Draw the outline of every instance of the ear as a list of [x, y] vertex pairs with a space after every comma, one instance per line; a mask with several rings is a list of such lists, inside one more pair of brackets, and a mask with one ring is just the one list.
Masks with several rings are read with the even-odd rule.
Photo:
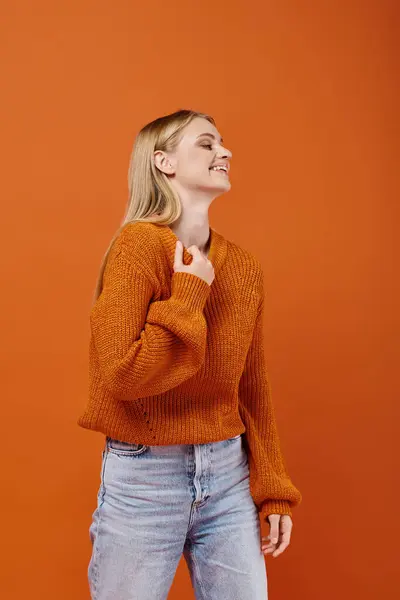
[[163, 151], [159, 150], [154, 152], [154, 163], [157, 168], [165, 174], [170, 175], [174, 173], [175, 171], [174, 165], [172, 159]]

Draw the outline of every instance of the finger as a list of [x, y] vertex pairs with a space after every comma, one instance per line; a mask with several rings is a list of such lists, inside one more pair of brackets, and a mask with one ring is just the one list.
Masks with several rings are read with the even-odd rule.
[[286, 515], [284, 515], [281, 520], [281, 530], [285, 532], [287, 531], [291, 531], [293, 527], [293, 521]]
[[268, 514], [267, 521], [271, 524], [279, 524], [279, 523], [281, 519], [281, 515], [277, 514], [270, 514], [269, 516]]
[[278, 526], [274, 526], [276, 525], [272, 526], [271, 527], [271, 528], [269, 536], [268, 536], [272, 543], [277, 543], [279, 539], [279, 530]]
[[182, 252], [183, 248], [182, 243], [180, 240], [177, 240], [175, 248], [175, 254], [174, 258], [175, 264], [176, 265], [180, 267], [182, 266]]
[[275, 545], [270, 548], [264, 549], [262, 549], [262, 551], [264, 555], [268, 554], [272, 554], [276, 549]]
[[[290, 532], [284, 532], [284, 533], [280, 535], [278, 542], [279, 542], [279, 546], [278, 546], [279, 548], [281, 544], [289, 544], [290, 542]], [[277, 546], [277, 543], [273, 543], [272, 541], [268, 544], [262, 544], [269, 547], [273, 545]]]
[[263, 548], [271, 548], [271, 547], [275, 548], [277, 545], [277, 543], [273, 542], [271, 541], [273, 540], [262, 541], [261, 546]]
[[291, 532], [290, 531], [286, 531], [281, 534], [281, 542], [290, 543], [291, 536]]
[[268, 518], [270, 525], [269, 538], [273, 543], [277, 543], [279, 538], [279, 532], [281, 515], [271, 514]]
[[[278, 548], [280, 548], [282, 544], [286, 546], [289, 545], [290, 541], [290, 531], [287, 531], [280, 535], [279, 540], [279, 544]], [[263, 541], [261, 546], [262, 550], [267, 549], [270, 551], [275, 551], [273, 550], [277, 547], [277, 543], [275, 543], [271, 540], [272, 541], [266, 542]], [[263, 537], [262, 540], [267, 540], [268, 538]]]
[[190, 245], [190, 250], [188, 249], [192, 255], [194, 259], [197, 258], [201, 257], [202, 255], [199, 249], [196, 245], [192, 245], [191, 247]]
[[280, 541], [278, 546], [273, 552], [273, 557], [275, 557], [282, 553], [287, 547], [290, 543], [290, 534], [289, 532], [285, 532], [285, 533], [281, 535]]
[[279, 545], [279, 546], [272, 554], [272, 555], [274, 558], [281, 554], [281, 553], [285, 551], [289, 544], [289, 542], [284, 542]]
[[262, 546], [261, 548], [262, 552], [266, 553], [270, 552], [274, 552], [277, 549], [275, 544], [273, 544], [269, 546]]
[[277, 546], [279, 542], [279, 541], [276, 543], [271, 541], [269, 542], [264, 542], [261, 544], [262, 548], [278, 547]]
[[271, 542], [262, 542], [261, 546], [263, 547], [267, 547], [276, 546], [276, 544], [275, 544], [270, 541]]

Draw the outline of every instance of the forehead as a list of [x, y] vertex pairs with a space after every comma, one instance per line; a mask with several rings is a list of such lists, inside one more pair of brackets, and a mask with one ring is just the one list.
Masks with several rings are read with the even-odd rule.
[[187, 140], [194, 141], [197, 137], [199, 135], [203, 133], [210, 133], [216, 136], [217, 140], [219, 140], [221, 136], [219, 132], [215, 126], [206, 119], [201, 117], [195, 117], [185, 128], [183, 138]]

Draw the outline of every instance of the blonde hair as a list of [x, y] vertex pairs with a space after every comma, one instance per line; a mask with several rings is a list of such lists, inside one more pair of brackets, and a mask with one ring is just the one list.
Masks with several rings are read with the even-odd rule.
[[170, 184], [167, 176], [154, 165], [153, 156], [155, 151], [159, 150], [167, 152], [174, 151], [181, 138], [182, 131], [194, 118], [199, 117], [203, 118], [215, 125], [214, 119], [209, 115], [195, 111], [182, 109], [170, 114], [158, 118], [145, 125], [139, 132], [136, 137], [130, 159], [128, 174], [128, 203], [121, 225], [113, 237], [102, 259], [93, 298], [94, 305], [102, 290], [103, 276], [109, 253], [116, 239], [127, 224], [135, 222], [149, 222], [170, 225], [180, 217], [182, 209], [179, 197]]

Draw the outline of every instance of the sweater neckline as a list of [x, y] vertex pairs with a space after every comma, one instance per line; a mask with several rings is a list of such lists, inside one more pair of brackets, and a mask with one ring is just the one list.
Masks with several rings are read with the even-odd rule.
[[[225, 237], [214, 229], [215, 228], [210, 227], [210, 237], [208, 257], [212, 264], [213, 264], [215, 277], [218, 273], [225, 261], [227, 253], [227, 241]], [[160, 229], [164, 244], [167, 249], [168, 261], [172, 273], [173, 271], [173, 267], [176, 243], [179, 239], [172, 229], [167, 225], [156, 224]], [[183, 249], [183, 261], [186, 265], [191, 263], [193, 257], [187, 250], [185, 246]]]

